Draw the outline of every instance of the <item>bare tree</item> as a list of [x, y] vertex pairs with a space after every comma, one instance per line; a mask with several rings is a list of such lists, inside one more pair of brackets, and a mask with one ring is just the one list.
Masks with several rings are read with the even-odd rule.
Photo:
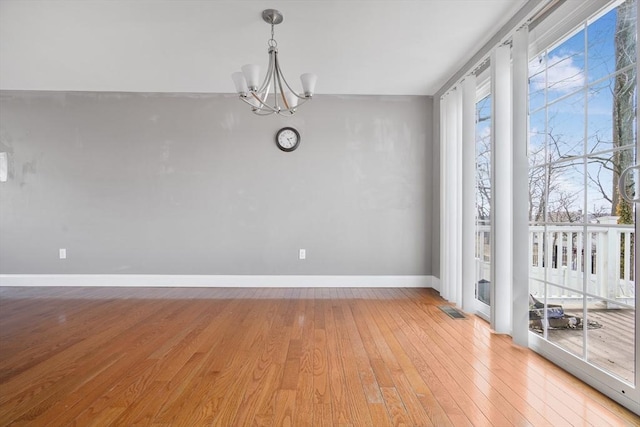
[[[556, 222], [576, 222], [582, 218], [582, 210], [581, 205], [578, 201], [578, 194], [569, 190], [562, 185], [567, 172], [581, 173], [576, 164], [569, 160], [560, 163], [556, 161], [563, 158], [558, 149], [546, 150], [544, 146], [530, 147], [529, 160], [529, 219], [533, 222], [547, 221]], [[554, 133], [553, 129], [547, 129], [545, 143], [552, 147], [557, 147], [561, 142], [562, 137]]]
[[[478, 221], [485, 224], [490, 220], [491, 206], [491, 188], [491, 132], [486, 132], [488, 133], [476, 135], [476, 217]], [[485, 115], [481, 114], [490, 106], [491, 98], [486, 97], [479, 101], [476, 113], [476, 124], [488, 122], [491, 120], [490, 114]]]
[[[615, 56], [616, 70], [627, 70], [616, 74], [613, 98], [613, 144], [616, 149], [634, 142], [634, 123], [636, 115], [634, 108], [634, 94], [636, 86], [636, 68], [632, 66], [636, 61], [636, 27], [637, 5], [636, 0], [627, 0], [618, 7], [615, 36]], [[625, 169], [633, 164], [632, 150], [619, 150], [614, 153], [613, 170], [612, 215], [619, 215], [619, 223], [632, 223], [632, 209], [631, 204], [620, 197], [622, 189], [618, 188], [618, 182], [620, 175]], [[628, 182], [628, 190], [632, 190], [634, 186], [632, 182]]]

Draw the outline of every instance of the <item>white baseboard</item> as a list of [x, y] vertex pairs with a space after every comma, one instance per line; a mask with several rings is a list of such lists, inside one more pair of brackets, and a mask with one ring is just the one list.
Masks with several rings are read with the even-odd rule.
[[427, 276], [431, 278], [431, 283], [429, 287], [430, 287], [440, 292], [440, 278], [433, 276]]
[[158, 275], [116, 275], [82, 274], [0, 274], [0, 286], [110, 286], [133, 287], [270, 287], [279, 288], [302, 287], [378, 287], [401, 288], [427, 288], [432, 287], [437, 278], [429, 275], [385, 276], [360, 276], [342, 275], [338, 276], [308, 275]]

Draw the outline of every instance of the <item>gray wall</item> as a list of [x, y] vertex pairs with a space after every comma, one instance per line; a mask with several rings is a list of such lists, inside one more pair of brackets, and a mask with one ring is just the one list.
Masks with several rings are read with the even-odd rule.
[[[432, 101], [431, 97], [318, 96], [291, 118], [254, 116], [235, 96], [225, 95], [82, 93], [4, 91], [0, 99], [0, 150], [9, 152], [9, 181], [0, 184], [0, 273], [167, 274], [281, 275], [294, 274], [327, 275], [432, 275], [432, 218], [439, 202], [433, 198], [432, 143]], [[283, 153], [274, 145], [274, 134], [282, 126], [296, 126], [302, 135], [301, 146], [293, 153]], [[68, 259], [58, 260], [58, 248], [67, 248]], [[298, 261], [298, 248], [307, 249], [307, 260]]]
[[432, 227], [431, 250], [432, 256], [431, 260], [432, 264], [431, 274], [436, 277], [440, 278], [440, 199], [441, 195], [440, 188], [440, 155], [441, 151], [440, 142], [440, 97], [432, 98], [433, 104], [432, 108], [433, 114], [432, 154], [432, 161], [431, 165], [432, 169], [432, 189], [433, 201], [432, 218]]

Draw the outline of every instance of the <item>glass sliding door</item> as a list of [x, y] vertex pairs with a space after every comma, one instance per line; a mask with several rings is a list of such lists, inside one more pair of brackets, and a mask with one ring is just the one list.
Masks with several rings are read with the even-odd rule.
[[553, 346], [553, 353], [565, 361], [580, 360], [582, 370], [623, 395], [637, 395], [636, 266], [636, 204], [621, 196], [622, 191], [633, 196], [639, 179], [631, 174], [624, 184], [619, 181], [622, 172], [637, 163], [637, 68], [636, 61], [637, 21], [636, 0], [617, 1], [579, 26], [565, 38], [530, 61], [529, 73], [530, 97], [529, 179], [530, 329], [536, 339]]
[[476, 105], [476, 246], [475, 254], [476, 264], [476, 287], [475, 291], [476, 301], [476, 310], [479, 315], [487, 320], [490, 320], [490, 292], [492, 271], [491, 254], [492, 235], [491, 230], [491, 196], [492, 192], [491, 171], [491, 96], [486, 93], [490, 90], [486, 84], [479, 94], [484, 95]]

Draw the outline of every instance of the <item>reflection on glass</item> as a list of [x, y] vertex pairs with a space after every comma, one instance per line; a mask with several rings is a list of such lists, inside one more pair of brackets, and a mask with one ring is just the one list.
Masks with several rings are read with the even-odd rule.
[[584, 137], [585, 111], [584, 94], [581, 92], [568, 97], [548, 106], [548, 124], [547, 128], [548, 136], [548, 145], [549, 155], [552, 160], [559, 160], [571, 156], [582, 155], [584, 152]]
[[[624, 304], [617, 304], [595, 299], [587, 299], [587, 320], [585, 324], [587, 328], [588, 342], [587, 361], [607, 371], [628, 382], [633, 383], [634, 379], [634, 355], [635, 311], [632, 306]], [[624, 299], [625, 303], [630, 300]]]

